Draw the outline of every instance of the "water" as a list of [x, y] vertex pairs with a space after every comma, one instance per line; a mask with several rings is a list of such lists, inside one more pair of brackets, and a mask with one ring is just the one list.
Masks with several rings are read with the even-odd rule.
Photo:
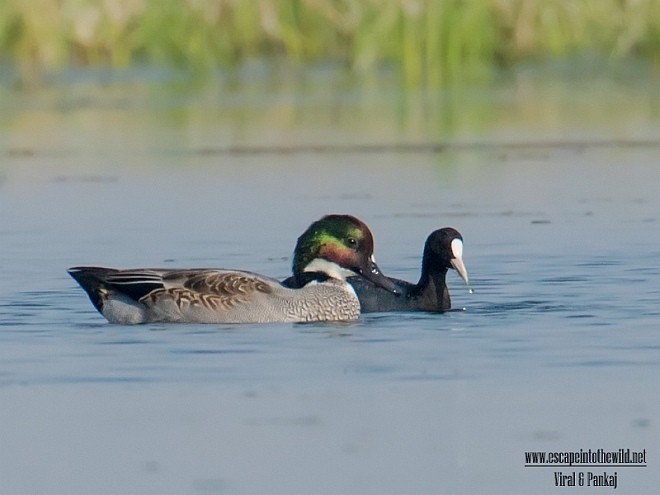
[[[358, 89], [318, 77], [298, 86], [212, 87], [189, 92], [162, 82], [116, 81], [101, 87], [82, 80], [32, 93], [5, 91], [1, 94], [0, 232], [3, 262], [0, 266], [0, 488], [1, 494], [369, 493], [556, 493], [552, 468], [525, 468], [524, 451], [647, 449], [648, 468], [618, 468], [618, 493], [650, 493], [659, 481], [660, 354], [658, 340], [660, 171], [658, 86], [645, 79], [543, 80], [523, 74], [492, 89], [456, 91], [427, 108], [428, 96], [404, 97], [389, 87]], [[288, 274], [294, 241], [310, 222], [329, 212], [349, 212], [367, 221], [375, 235], [378, 264], [389, 275], [416, 281], [424, 238], [434, 229], [451, 225], [463, 233], [472, 295], [453, 271], [448, 278], [455, 310], [445, 314], [376, 314], [347, 324], [199, 325], [112, 326], [99, 316], [65, 270], [75, 264], [242, 268], [281, 278]], [[454, 143], [440, 152], [431, 143]]]

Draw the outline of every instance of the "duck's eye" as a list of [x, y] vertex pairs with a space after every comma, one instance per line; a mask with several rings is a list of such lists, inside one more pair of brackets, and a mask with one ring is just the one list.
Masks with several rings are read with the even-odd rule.
[[353, 248], [357, 247], [358, 243], [358, 242], [355, 238], [349, 237], [347, 240], [347, 242], [348, 246]]

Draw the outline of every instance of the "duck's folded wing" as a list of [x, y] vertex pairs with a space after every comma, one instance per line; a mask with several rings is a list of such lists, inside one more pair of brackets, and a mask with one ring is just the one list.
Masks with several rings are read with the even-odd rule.
[[112, 268], [89, 266], [79, 266], [68, 269], [68, 273], [77, 281], [86, 292], [97, 309], [102, 312], [103, 302], [108, 295], [114, 293], [120, 293], [132, 300], [137, 301], [152, 291], [164, 288], [162, 280], [162, 271], [141, 269], [135, 270], [120, 270]]
[[288, 291], [275, 280], [246, 271], [198, 269], [171, 270], [165, 269], [136, 269], [122, 270], [100, 267], [74, 267], [68, 271], [86, 291], [95, 307], [111, 322], [124, 324], [154, 321], [178, 321], [208, 323], [213, 322], [243, 322], [260, 320], [267, 311], [264, 307], [272, 306], [269, 296], [275, 291]]
[[[157, 304], [159, 299], [165, 297], [174, 299], [179, 306], [199, 306], [216, 311], [228, 310], [238, 305], [249, 303], [257, 296], [272, 293], [274, 281], [250, 272], [223, 270], [178, 270], [159, 273], [162, 287], [151, 291], [140, 299], [140, 302], [147, 304]], [[148, 277], [145, 281], [145, 288], [152, 282], [151, 281]], [[127, 284], [131, 283], [129, 279], [125, 279]]]
[[136, 301], [144, 303], [154, 303], [158, 299], [165, 297], [173, 298], [178, 301], [201, 305], [216, 309], [235, 307], [238, 304], [249, 302], [256, 294], [270, 294], [277, 282], [247, 271], [196, 269], [170, 270], [166, 269], [125, 269], [121, 270], [102, 267], [73, 267], [68, 272], [90, 293], [103, 288], [121, 293]]
[[137, 269], [135, 270], [118, 270], [106, 273], [102, 279], [105, 284], [137, 301], [153, 291], [160, 290], [165, 288], [163, 278], [164, 270]]

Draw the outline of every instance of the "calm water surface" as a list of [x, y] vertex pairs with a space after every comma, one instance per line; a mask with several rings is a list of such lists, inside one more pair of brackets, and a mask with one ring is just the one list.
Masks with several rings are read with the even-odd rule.
[[[660, 86], [648, 79], [542, 80], [523, 74], [492, 89], [403, 96], [387, 86], [356, 88], [318, 76], [294, 86], [254, 83], [243, 88], [216, 86], [190, 91], [159, 82], [112, 81], [104, 86], [77, 81], [29, 93], [1, 89], [0, 184], [0, 494], [141, 494], [224, 493], [408, 494], [557, 493], [552, 468], [525, 468], [524, 451], [647, 449], [648, 468], [593, 468], [618, 473], [618, 493], [652, 493], [660, 483], [660, 327], [660, 219]], [[465, 259], [475, 292], [470, 295], [454, 272], [448, 278], [455, 310], [445, 314], [377, 314], [347, 324], [199, 325], [113, 326], [103, 320], [64, 270], [73, 265], [243, 268], [280, 278], [288, 275], [294, 241], [310, 222], [329, 212], [348, 212], [363, 218], [375, 233], [378, 264], [389, 275], [416, 281], [424, 238], [434, 229], [452, 225], [465, 235]], [[447, 150], [428, 145], [451, 142]]]

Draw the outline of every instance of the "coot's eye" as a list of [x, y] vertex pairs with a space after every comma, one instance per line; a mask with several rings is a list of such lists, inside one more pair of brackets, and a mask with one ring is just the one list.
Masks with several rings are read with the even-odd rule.
[[348, 246], [353, 248], [357, 247], [358, 243], [358, 242], [355, 238], [349, 237], [347, 240], [347, 242]]

